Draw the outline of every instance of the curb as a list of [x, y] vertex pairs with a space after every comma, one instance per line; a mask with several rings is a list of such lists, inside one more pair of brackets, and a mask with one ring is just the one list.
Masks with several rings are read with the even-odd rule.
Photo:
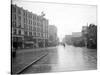
[[[40, 48], [34, 49], [32, 48], [28, 50], [29, 51], [38, 51], [42, 50], [40, 51], [47, 49], [56, 48], [54, 47], [49, 47], [45, 48]], [[27, 51], [27, 50], [28, 49], [20, 49], [16, 51], [19, 52]], [[32, 50], [32, 49], [33, 49], [34, 50]]]
[[46, 56], [47, 55], [48, 55], [48, 53], [43, 55], [39, 57], [35, 60], [29, 64], [25, 66], [25, 67], [16, 73], [14, 74], [19, 74], [23, 72], [24, 70], [28, 68], [32, 65], [38, 61], [42, 58]]

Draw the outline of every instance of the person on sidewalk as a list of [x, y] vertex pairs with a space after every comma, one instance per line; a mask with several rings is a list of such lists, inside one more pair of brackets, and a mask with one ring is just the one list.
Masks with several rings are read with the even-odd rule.
[[18, 47], [17, 44], [17, 42], [13, 44], [13, 48], [14, 47], [12, 51], [12, 57], [14, 57], [15, 59], [16, 55], [16, 51]]

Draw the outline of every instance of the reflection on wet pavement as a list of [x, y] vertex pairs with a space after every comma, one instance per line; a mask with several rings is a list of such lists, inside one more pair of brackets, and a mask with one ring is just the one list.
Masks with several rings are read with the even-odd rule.
[[93, 70], [97, 68], [97, 56], [96, 58], [97, 53], [96, 50], [83, 48], [70, 46], [66, 45], [66, 47], [60, 46], [54, 47], [56, 48], [50, 48], [52, 49], [48, 50], [49, 54], [45, 57], [32, 66], [27, 70], [23, 73], [38, 73], [49, 72], [53, 72], [66, 71], [81, 70]]

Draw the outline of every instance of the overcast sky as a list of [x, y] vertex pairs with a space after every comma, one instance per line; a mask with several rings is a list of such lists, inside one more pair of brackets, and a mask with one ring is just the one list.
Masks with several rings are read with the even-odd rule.
[[97, 18], [96, 10], [97, 10], [96, 6], [88, 5], [79, 5], [65, 4], [49, 3], [44, 3], [34, 2], [26, 0], [12, 0], [12, 4], [13, 3], [19, 6], [24, 8], [25, 9], [29, 10], [29, 11], [37, 14], [40, 15], [43, 10], [46, 15], [44, 16], [49, 20], [49, 24], [51, 25], [55, 25], [57, 27], [58, 31], [57, 33], [59, 38], [60, 38], [60, 40], [66, 35], [68, 35], [72, 33], [73, 32], [80, 32], [82, 28], [82, 26], [86, 26], [88, 22], [89, 25], [90, 23], [97, 24], [96, 18]]

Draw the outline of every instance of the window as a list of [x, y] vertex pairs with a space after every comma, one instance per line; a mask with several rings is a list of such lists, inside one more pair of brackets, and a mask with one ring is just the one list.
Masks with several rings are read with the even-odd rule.
[[28, 18], [30, 18], [30, 14], [28, 14]]
[[39, 17], [37, 17], [37, 21], [39, 21]]
[[30, 18], [32, 18], [32, 14], [30, 14]]
[[15, 29], [13, 29], [13, 34], [16, 35], [17, 34], [17, 30]]
[[41, 28], [41, 32], [43, 32], [43, 28]]
[[23, 11], [23, 16], [25, 16], [25, 11]]
[[33, 16], [33, 20], [35, 20], [35, 16]]
[[32, 30], [32, 28], [33, 27], [29, 26], [29, 30]]
[[32, 36], [32, 32], [29, 32], [29, 35]]
[[38, 38], [40, 34], [38, 32], [37, 34]]
[[16, 7], [12, 6], [12, 9], [11, 9], [13, 13], [16, 13]]
[[19, 30], [18, 34], [21, 35], [21, 30]]
[[25, 24], [24, 23], [24, 28], [27, 29], [27, 25]]
[[17, 37], [13, 37], [13, 41], [17, 41]]
[[39, 23], [37, 23], [37, 26], [39, 26]]
[[27, 37], [28, 33], [28, 32], [26, 31], [24, 32]]
[[18, 16], [18, 24], [20, 28], [21, 26], [21, 16]]
[[33, 27], [33, 31], [36, 31], [36, 27]]
[[16, 21], [13, 21], [12, 24], [13, 27], [16, 27]]
[[37, 32], [39, 32], [39, 28], [37, 28]]
[[32, 32], [30, 32], [31, 37], [32, 36]]
[[30, 30], [32, 31], [32, 26], [30, 26]]
[[45, 34], [43, 34], [43, 38], [45, 38]]
[[39, 38], [41, 36], [40, 32], [39, 34]]
[[34, 14], [33, 16], [33, 20], [36, 20], [36, 16]]
[[22, 9], [18, 8], [18, 14], [21, 14], [21, 10]]
[[26, 22], [24, 17], [24, 24]]
[[41, 37], [43, 37], [43, 33], [41, 33]]
[[30, 25], [30, 21], [29, 19], [29, 23]]
[[16, 21], [16, 14], [15, 14], [13, 15], [12, 16], [12, 20]]
[[32, 24], [32, 19], [31, 21], [31, 26]]
[[21, 22], [19, 22], [19, 27], [21, 27]]
[[33, 25], [36, 25], [36, 22], [33, 22]]
[[21, 16], [18, 16], [18, 20], [21, 21]]
[[35, 37], [36, 36], [36, 32], [33, 32], [33, 36]]
[[21, 34], [24, 35], [24, 31], [22, 29]]

